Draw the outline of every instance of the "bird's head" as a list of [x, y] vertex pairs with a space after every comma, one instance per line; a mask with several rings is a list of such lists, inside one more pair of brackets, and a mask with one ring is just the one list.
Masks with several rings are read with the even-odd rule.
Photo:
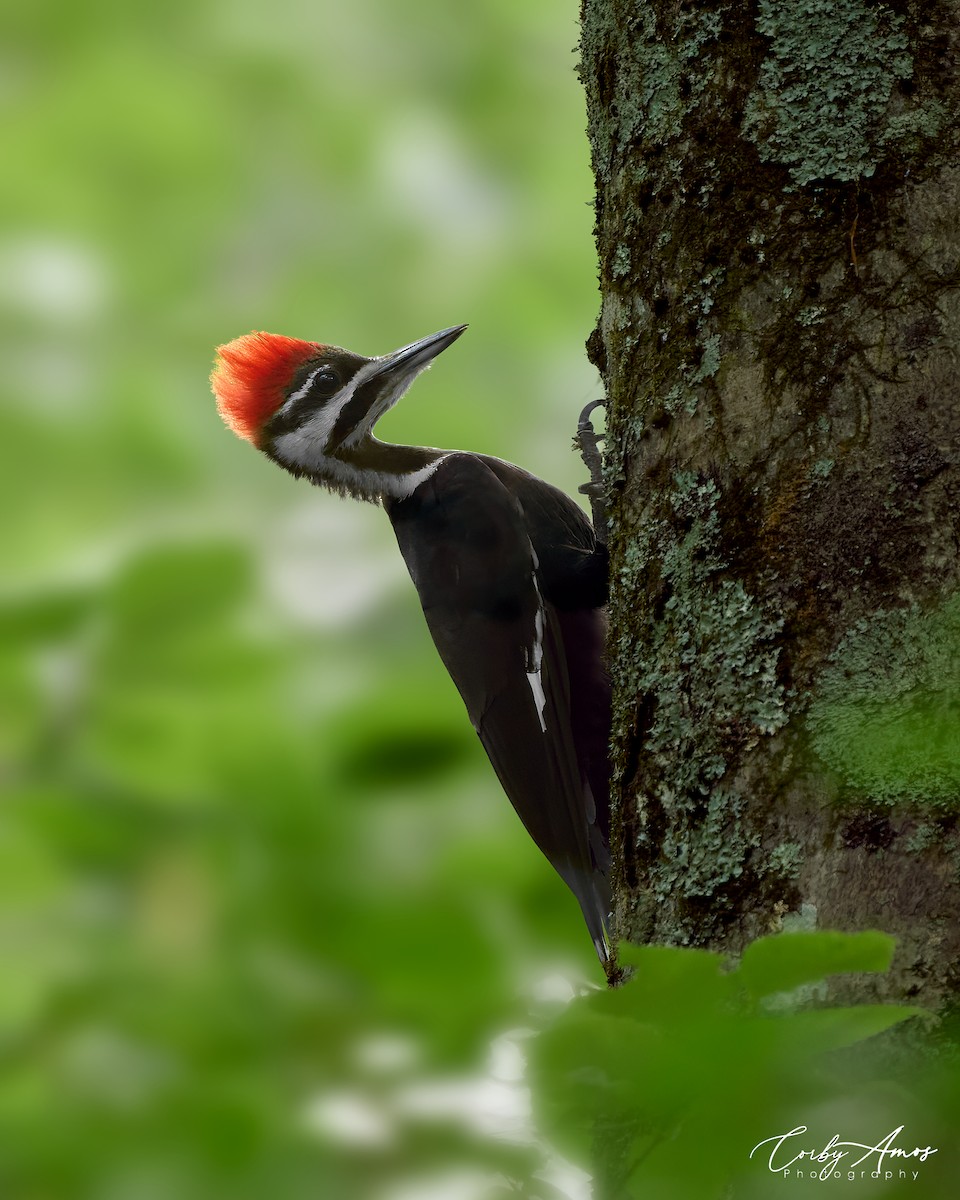
[[368, 358], [338, 347], [262, 332], [252, 332], [218, 348], [218, 358], [210, 380], [220, 413], [228, 427], [295, 474], [305, 474], [332, 488], [369, 498], [391, 489], [376, 477], [392, 471], [403, 473], [413, 460], [385, 451], [414, 452], [416, 447], [387, 447], [372, 436], [375, 423], [402, 397], [418, 374], [467, 328], [462, 324], [431, 335], [383, 356]]

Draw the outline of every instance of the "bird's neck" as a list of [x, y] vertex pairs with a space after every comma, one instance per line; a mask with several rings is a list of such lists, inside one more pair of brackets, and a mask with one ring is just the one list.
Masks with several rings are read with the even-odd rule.
[[375, 502], [383, 498], [401, 499], [410, 495], [432, 472], [448, 452], [427, 447], [401, 445], [383, 442], [369, 434], [353, 444], [343, 444], [331, 453], [322, 455], [316, 462], [299, 464], [300, 470], [314, 482], [335, 492]]

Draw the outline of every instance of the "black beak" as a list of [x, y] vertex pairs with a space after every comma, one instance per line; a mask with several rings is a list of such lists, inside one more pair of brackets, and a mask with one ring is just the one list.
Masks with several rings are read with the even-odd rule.
[[370, 378], [379, 378], [386, 376], [396, 380], [411, 379], [437, 356], [454, 342], [468, 328], [465, 323], [430, 335], [382, 357], [378, 368]]
[[371, 433], [378, 420], [402, 397], [418, 374], [431, 364], [432, 360], [457, 339], [468, 327], [464, 324], [438, 332], [371, 361], [372, 369], [364, 378], [346, 408], [352, 418], [344, 424], [344, 432], [338, 437], [335, 427], [328, 449], [335, 450], [347, 439], [355, 441]]

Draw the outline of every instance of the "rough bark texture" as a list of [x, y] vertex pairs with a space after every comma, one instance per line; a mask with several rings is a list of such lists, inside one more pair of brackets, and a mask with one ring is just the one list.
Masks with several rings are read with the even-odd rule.
[[958, 128], [960, 2], [583, 0], [582, 67], [595, 172], [602, 314], [588, 347], [607, 384], [613, 580], [611, 651], [616, 687], [614, 744], [619, 935], [634, 940], [738, 949], [750, 938], [782, 928], [886, 929], [900, 939], [893, 971], [868, 985], [881, 997], [914, 997], [937, 1007], [960, 992], [960, 519], [960, 162]]

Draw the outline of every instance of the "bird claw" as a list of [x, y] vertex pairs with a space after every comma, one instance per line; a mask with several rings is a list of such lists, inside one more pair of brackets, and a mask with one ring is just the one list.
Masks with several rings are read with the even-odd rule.
[[590, 498], [593, 523], [598, 541], [605, 543], [607, 531], [606, 486], [603, 479], [602, 460], [598, 443], [605, 434], [595, 432], [590, 418], [593, 411], [598, 407], [606, 407], [606, 399], [596, 399], [585, 406], [580, 413], [574, 443], [590, 475], [590, 481], [580, 486], [577, 490]]
[[595, 434], [593, 428], [590, 416], [597, 407], [606, 407], [606, 401], [604, 397], [590, 402], [582, 409], [578, 419], [577, 433], [588, 432], [598, 439], [604, 436], [601, 434]]

